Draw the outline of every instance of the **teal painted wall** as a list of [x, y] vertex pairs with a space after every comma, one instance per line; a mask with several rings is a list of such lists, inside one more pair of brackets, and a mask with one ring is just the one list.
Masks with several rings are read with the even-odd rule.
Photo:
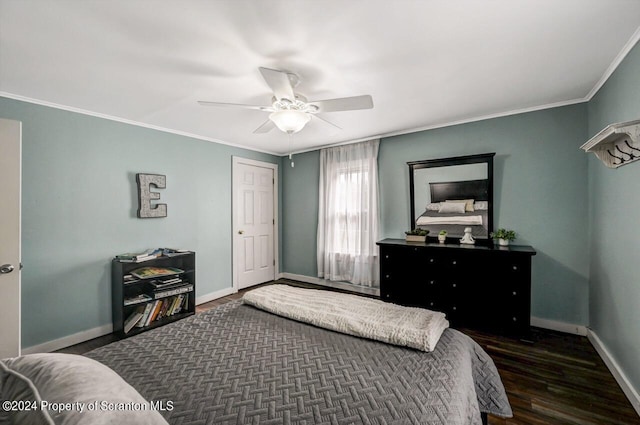
[[[231, 175], [232, 155], [275, 163], [281, 162], [277, 157], [61, 110], [0, 98], [0, 117], [23, 121], [23, 218], [22, 327], [23, 348], [111, 323], [110, 261], [114, 254], [165, 246], [191, 249], [197, 252], [197, 295], [202, 296], [231, 286]], [[137, 201], [135, 174], [139, 172], [165, 174], [168, 188], [161, 190], [161, 202], [168, 203], [168, 217], [157, 219], [136, 219]]]
[[280, 167], [283, 178], [283, 187], [281, 216], [284, 224], [282, 243], [282, 271], [306, 276], [317, 277], [317, 265], [316, 260], [317, 248], [316, 244], [319, 202], [318, 186], [319, 182], [319, 150], [293, 155], [295, 167], [291, 167], [288, 157], [284, 157]]
[[[640, 248], [640, 229], [638, 225], [638, 212], [640, 208], [640, 161], [611, 170], [589, 153], [589, 202], [591, 238], [590, 269], [590, 317], [589, 324], [606, 346], [636, 390], [640, 392], [640, 369], [638, 365], [640, 354], [640, 276], [637, 265]], [[611, 123], [640, 119], [640, 45], [636, 45], [606, 83], [588, 104], [589, 138]]]
[[532, 316], [576, 324], [587, 324], [588, 308], [587, 215], [587, 190], [584, 182], [586, 174], [587, 158], [578, 148], [586, 137], [586, 105], [580, 104], [572, 106], [522, 114], [394, 137], [382, 141], [379, 158], [381, 203], [382, 237], [401, 238], [410, 223], [407, 161], [495, 152], [494, 165], [494, 226], [514, 229], [518, 233], [517, 244], [532, 245], [538, 252], [533, 259], [532, 282]]
[[[588, 159], [578, 147], [585, 141], [587, 125], [586, 104], [569, 106], [382, 139], [379, 156], [381, 238], [401, 238], [410, 221], [407, 161], [495, 152], [494, 169], [495, 226], [515, 229], [519, 233], [516, 243], [533, 245], [538, 253], [533, 259], [532, 314], [538, 317], [586, 326], [588, 319], [588, 254], [586, 169]], [[283, 271], [317, 277], [316, 242], [318, 197], [319, 153], [315, 151], [293, 156], [296, 164], [294, 170], [283, 165], [284, 190], [282, 214], [286, 224], [283, 240]]]

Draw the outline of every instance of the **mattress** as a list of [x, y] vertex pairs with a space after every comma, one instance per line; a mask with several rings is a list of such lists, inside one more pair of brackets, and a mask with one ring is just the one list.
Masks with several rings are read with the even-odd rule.
[[453, 329], [445, 329], [433, 352], [429, 353], [335, 332], [285, 318], [234, 301], [182, 320], [91, 351], [85, 355], [111, 367], [148, 400], [173, 407], [161, 412], [170, 424], [402, 424], [482, 424], [480, 411], [510, 418], [511, 410], [500, 377], [490, 357], [472, 339]]

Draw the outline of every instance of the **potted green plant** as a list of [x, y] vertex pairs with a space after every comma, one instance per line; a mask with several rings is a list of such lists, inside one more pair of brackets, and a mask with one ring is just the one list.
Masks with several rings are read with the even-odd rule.
[[491, 233], [490, 236], [493, 240], [497, 239], [500, 246], [508, 246], [510, 241], [516, 240], [516, 231], [500, 228], [496, 231]]
[[438, 239], [439, 243], [444, 243], [446, 240], [447, 235], [447, 231], [445, 230], [441, 230], [438, 235]]
[[417, 229], [417, 228], [409, 231], [405, 231], [405, 238], [407, 242], [425, 242], [426, 240], [426, 236], [428, 235], [429, 231], [425, 229]]

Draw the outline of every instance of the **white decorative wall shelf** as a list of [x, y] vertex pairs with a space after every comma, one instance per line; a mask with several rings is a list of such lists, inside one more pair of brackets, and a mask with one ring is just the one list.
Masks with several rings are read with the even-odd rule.
[[636, 120], [622, 123], [611, 124], [606, 127], [581, 146], [584, 151], [594, 153], [608, 168], [617, 168], [640, 159], [640, 120]]

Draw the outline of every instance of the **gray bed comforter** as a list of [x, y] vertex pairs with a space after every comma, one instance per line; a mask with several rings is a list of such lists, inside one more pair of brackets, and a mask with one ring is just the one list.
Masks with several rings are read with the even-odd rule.
[[447, 424], [481, 424], [480, 411], [510, 417], [511, 411], [503, 386], [493, 362], [480, 346], [468, 337], [452, 329], [445, 330], [433, 352], [429, 353], [346, 335], [280, 317], [235, 301], [169, 325], [97, 349], [85, 355], [107, 365], [117, 372], [149, 401], [173, 403], [173, 409], [160, 412], [172, 424]]

